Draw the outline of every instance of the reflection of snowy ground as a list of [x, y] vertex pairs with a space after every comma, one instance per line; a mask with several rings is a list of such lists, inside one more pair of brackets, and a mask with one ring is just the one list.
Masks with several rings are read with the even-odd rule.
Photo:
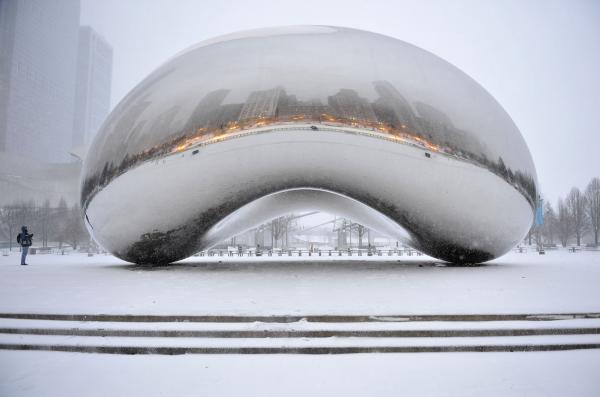
[[[147, 269], [129, 265], [109, 256], [88, 257], [79, 253], [67, 256], [44, 255], [30, 256], [29, 267], [19, 267], [17, 254], [0, 258], [0, 313], [26, 313], [240, 315], [265, 316], [277, 314], [295, 316], [326, 314], [361, 315], [549, 313], [600, 312], [600, 253], [558, 251], [545, 255], [512, 253], [481, 267], [450, 267], [428, 257], [327, 257], [317, 258], [257, 257], [250, 258], [192, 257], [175, 266]], [[139, 356], [53, 352], [0, 351], [0, 395], [99, 395], [357, 395], [599, 395], [600, 349], [548, 352], [488, 353], [402, 353], [322, 355], [227, 355]], [[108, 336], [13, 335], [0, 333], [0, 343], [24, 343], [111, 346], [283, 346], [294, 347], [327, 346], [428, 346], [494, 344], [599, 343], [600, 335], [592, 333], [579, 335], [390, 338], [342, 337], [193, 338], [110, 336], [114, 330], [156, 331], [161, 330], [189, 331], [294, 332], [355, 330], [366, 331], [529, 329], [600, 327], [600, 319], [541, 321], [311, 323], [303, 321], [291, 323], [143, 323], [56, 321], [0, 319], [1, 328], [20, 327], [55, 329], [103, 330]]]
[[192, 257], [173, 266], [147, 269], [127, 264], [111, 256], [96, 256], [89, 258], [82, 253], [67, 256], [39, 255], [28, 257], [29, 267], [20, 267], [17, 252], [8, 257], [0, 256], [0, 312], [168, 314], [353, 314], [388, 315], [442, 313], [545, 313], [600, 311], [600, 252], [577, 252], [553, 251], [545, 255], [512, 253], [479, 267], [448, 267], [428, 257], [396, 257], [382, 262], [379, 257], [323, 257], [319, 260], [291, 257], [254, 257], [250, 258]]

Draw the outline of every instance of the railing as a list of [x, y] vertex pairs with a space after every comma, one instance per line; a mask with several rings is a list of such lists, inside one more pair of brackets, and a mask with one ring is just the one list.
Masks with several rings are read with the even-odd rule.
[[296, 257], [321, 257], [344, 256], [377, 256], [381, 257], [386, 256], [421, 256], [424, 254], [419, 251], [411, 248], [397, 249], [363, 249], [351, 248], [343, 250], [333, 250], [327, 249], [323, 250], [319, 249], [314, 250], [304, 249], [279, 249], [249, 250], [235, 251], [231, 250], [219, 249], [198, 252], [193, 256], [202, 257]]

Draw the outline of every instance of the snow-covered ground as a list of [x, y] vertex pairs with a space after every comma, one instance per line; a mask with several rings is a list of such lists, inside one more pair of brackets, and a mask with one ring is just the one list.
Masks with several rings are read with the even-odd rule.
[[[35, 333], [0, 333], [0, 344], [28, 344], [72, 346], [254, 347], [373, 346], [447, 346], [600, 343], [600, 319], [569, 318], [552, 321], [403, 321], [402, 314], [523, 314], [600, 312], [600, 252], [549, 251], [544, 257], [533, 253], [512, 253], [479, 267], [454, 267], [426, 257], [273, 257], [192, 257], [177, 265], [143, 269], [104, 255], [89, 257], [83, 254], [30, 256], [28, 267], [19, 266], [17, 253], [0, 257], [0, 313], [208, 315], [270, 316], [353, 315], [379, 316], [371, 322], [357, 323], [296, 321], [292, 323], [115, 322], [0, 319], [0, 329], [27, 328]], [[566, 351], [439, 353], [378, 353], [333, 355], [239, 354], [136, 355], [0, 350], [0, 396], [134, 396], [254, 395], [258, 396], [355, 395], [525, 395], [529, 396], [600, 395], [600, 349]], [[393, 337], [303, 337], [301, 332], [376, 331], [408, 332], [424, 329], [436, 331], [527, 330], [559, 330], [550, 334], [511, 336], [506, 335], [442, 337], [407, 336]], [[217, 330], [242, 334], [220, 338], [197, 335]], [[118, 335], [124, 329], [151, 333], [145, 336]], [[172, 337], [150, 334], [157, 331], [183, 332]], [[267, 333], [268, 337], [244, 337], [256, 331]], [[270, 332], [291, 333], [274, 337]], [[565, 331], [585, 328], [586, 332]]]
[[307, 396], [397, 396], [402, 395], [425, 396], [598, 396], [600, 389], [598, 374], [600, 355], [596, 350], [550, 353], [464, 353], [368, 354], [329, 356], [286, 356], [260, 355], [248, 356], [226, 355], [146, 356], [104, 355], [46, 352], [0, 352], [0, 394], [4, 396]]
[[51, 313], [190, 314], [275, 315], [345, 314], [390, 315], [412, 314], [600, 312], [600, 252], [583, 252], [571, 253], [560, 250], [541, 255], [534, 253], [510, 253], [496, 260], [477, 267], [452, 267], [430, 258], [420, 256], [386, 257], [304, 257], [191, 257], [176, 265], [154, 268], [145, 268], [125, 263], [111, 256], [97, 255], [89, 258], [85, 254], [57, 255], [35, 255], [28, 258], [29, 266], [19, 266], [18, 253], [0, 257], [0, 312]]
[[600, 389], [599, 373], [600, 356], [597, 350], [551, 353], [432, 353], [379, 355], [367, 354], [332, 356], [276, 356], [268, 355], [248, 356], [226, 355], [147, 356], [103, 355], [47, 352], [0, 352], [0, 395], [7, 396], [307, 396], [396, 396], [403, 395], [426, 396], [598, 396]]

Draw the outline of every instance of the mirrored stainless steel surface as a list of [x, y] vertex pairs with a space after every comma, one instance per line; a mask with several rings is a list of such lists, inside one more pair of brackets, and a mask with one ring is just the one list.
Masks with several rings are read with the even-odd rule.
[[421, 49], [389, 37], [352, 29], [321, 26], [299, 26], [243, 32], [209, 40], [173, 57], [144, 80], [115, 108], [95, 139], [84, 164], [81, 197], [83, 212], [90, 230], [99, 243], [124, 260], [141, 263], [164, 263], [181, 259], [268, 220], [294, 210], [317, 209], [342, 214], [441, 259], [457, 262], [479, 262], [500, 256], [521, 240], [531, 225], [536, 194], [536, 173], [528, 148], [510, 117], [483, 88], [451, 64]]

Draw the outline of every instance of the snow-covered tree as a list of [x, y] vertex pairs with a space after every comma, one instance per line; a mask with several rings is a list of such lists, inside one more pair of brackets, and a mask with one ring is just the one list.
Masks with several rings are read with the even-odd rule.
[[585, 192], [586, 202], [586, 211], [589, 222], [590, 228], [594, 236], [594, 245], [598, 248], [598, 241], [600, 229], [600, 178], [596, 177], [590, 181], [587, 187]]
[[36, 213], [36, 225], [39, 229], [38, 231], [43, 248], [48, 246], [49, 233], [53, 226], [54, 217], [53, 210], [50, 206], [50, 202], [47, 198], [42, 205], [43, 206], [38, 207]]
[[544, 223], [541, 228], [541, 232], [546, 244], [554, 244], [554, 239], [556, 235], [557, 227], [557, 216], [555, 211], [551, 204], [548, 200], [544, 205]]
[[559, 198], [557, 206], [557, 229], [556, 227], [558, 237], [563, 247], [566, 247], [569, 239], [572, 235], [572, 226], [571, 217], [569, 211], [562, 198]]
[[79, 206], [75, 205], [68, 210], [68, 214], [66, 223], [65, 232], [66, 240], [75, 250], [81, 242], [89, 240], [89, 235], [81, 218], [81, 212]]
[[67, 204], [66, 200], [62, 197], [59, 201], [58, 205], [54, 213], [55, 215], [55, 221], [52, 229], [51, 238], [59, 244], [59, 249], [62, 248], [63, 243], [66, 241], [66, 232], [70, 211]]
[[0, 208], [0, 226], [4, 227], [8, 234], [9, 246], [9, 250], [12, 250], [13, 241], [16, 241], [16, 236], [20, 230], [20, 216], [18, 212], [19, 211], [16, 205], [8, 205]]
[[566, 199], [566, 205], [568, 209], [572, 224], [572, 229], [576, 238], [577, 246], [581, 246], [581, 239], [586, 229], [587, 223], [586, 210], [586, 200], [579, 188], [573, 187]]

